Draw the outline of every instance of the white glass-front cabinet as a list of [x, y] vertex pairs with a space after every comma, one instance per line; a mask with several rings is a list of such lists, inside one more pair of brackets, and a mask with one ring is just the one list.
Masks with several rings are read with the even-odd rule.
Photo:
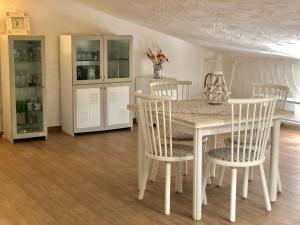
[[104, 69], [104, 79], [109, 82], [114, 82], [131, 81], [131, 68], [132, 40], [131, 36], [104, 36], [104, 60], [105, 64]]
[[132, 36], [109, 36], [95, 35], [91, 36], [73, 35], [60, 35], [60, 42], [61, 97], [62, 119], [62, 129], [67, 133], [73, 135], [77, 133], [99, 131], [104, 130], [124, 128], [132, 126], [132, 116], [127, 109], [127, 105], [133, 102], [133, 93], [131, 73]]
[[102, 81], [104, 77], [103, 74], [103, 37], [99, 36], [73, 36], [72, 39], [73, 74], [73, 78], [74, 84], [91, 84], [103, 82]]
[[1, 35], [1, 69], [3, 109], [3, 130], [5, 137], [12, 141], [19, 139], [38, 137], [46, 137], [47, 135], [46, 119], [45, 88], [45, 81], [44, 38], [43, 36], [24, 35], [19, 36]]

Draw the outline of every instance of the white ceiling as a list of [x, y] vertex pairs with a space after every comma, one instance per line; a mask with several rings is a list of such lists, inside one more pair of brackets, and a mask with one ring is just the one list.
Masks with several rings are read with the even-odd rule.
[[199, 45], [220, 49], [226, 49], [266, 53], [286, 56], [300, 58], [300, 0], [76, 0], [82, 3], [121, 18], [159, 31], [190, 42]]

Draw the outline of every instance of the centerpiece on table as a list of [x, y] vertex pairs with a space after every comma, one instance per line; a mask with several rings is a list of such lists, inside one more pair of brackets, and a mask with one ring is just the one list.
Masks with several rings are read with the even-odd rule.
[[147, 58], [153, 63], [154, 73], [154, 79], [161, 79], [162, 77], [162, 71], [163, 65], [165, 62], [169, 62], [168, 58], [163, 54], [161, 49], [157, 49], [159, 50], [155, 53], [154, 54], [150, 48], [147, 51]]

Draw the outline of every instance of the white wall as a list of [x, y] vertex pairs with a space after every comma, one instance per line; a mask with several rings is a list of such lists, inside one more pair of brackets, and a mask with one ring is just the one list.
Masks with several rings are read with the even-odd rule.
[[[246, 97], [251, 95], [251, 83], [256, 82], [279, 84], [285, 85], [290, 88], [290, 93], [289, 97], [300, 99], [300, 60], [278, 57], [267, 56], [259, 55], [248, 55], [240, 53], [238, 54], [227, 54], [223, 54], [224, 71], [227, 78], [228, 79], [230, 73], [229, 73], [233, 61], [237, 61], [236, 72], [235, 77], [233, 81], [232, 88], [232, 97]], [[300, 106], [288, 105], [291, 110], [295, 109], [295, 115], [294, 119], [300, 121]]]
[[134, 35], [133, 50], [133, 75], [138, 76], [151, 75], [153, 71], [152, 65], [145, 59], [145, 52], [147, 48], [152, 47], [156, 41], [170, 59], [170, 64], [164, 66], [163, 73], [168, 76], [172, 76], [181, 79], [191, 80], [195, 83], [192, 92], [192, 96], [199, 96], [202, 92], [202, 87], [204, 75], [203, 70], [204, 57], [212, 55], [212, 53], [205, 49], [161, 33], [143, 27], [112, 16], [79, 3], [71, 0], [10, 0], [0, 2], [0, 33], [5, 33], [5, 27], [4, 18], [5, 12], [12, 11], [23, 11], [28, 13], [30, 17], [31, 29], [33, 34], [44, 34], [46, 37], [46, 74], [47, 78], [46, 83], [47, 92], [48, 122], [48, 126], [55, 126], [60, 125], [60, 89], [58, 35], [61, 34], [73, 33], [90, 34], [109, 33], [129, 35]]

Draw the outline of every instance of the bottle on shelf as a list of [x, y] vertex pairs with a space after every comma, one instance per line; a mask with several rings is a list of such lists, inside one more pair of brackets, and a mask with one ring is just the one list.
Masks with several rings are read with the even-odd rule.
[[29, 46], [27, 51], [28, 61], [29, 62], [33, 62], [34, 60], [34, 55], [33, 44], [30, 40], [28, 43], [29, 43]]

